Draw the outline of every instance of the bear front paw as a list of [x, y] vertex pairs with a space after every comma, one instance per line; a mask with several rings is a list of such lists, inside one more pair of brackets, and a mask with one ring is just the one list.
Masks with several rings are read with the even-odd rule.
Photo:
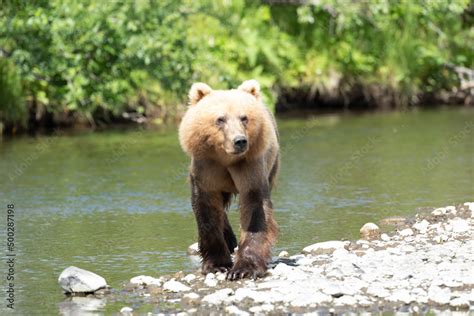
[[232, 281], [245, 278], [249, 278], [256, 279], [265, 275], [266, 271], [266, 267], [260, 267], [251, 262], [247, 261], [238, 261], [234, 266], [227, 274], [226, 279]]
[[232, 262], [216, 263], [212, 263], [214, 262], [206, 261], [208, 262], [203, 262], [202, 267], [202, 273], [204, 274], [222, 272], [227, 272], [232, 266]]

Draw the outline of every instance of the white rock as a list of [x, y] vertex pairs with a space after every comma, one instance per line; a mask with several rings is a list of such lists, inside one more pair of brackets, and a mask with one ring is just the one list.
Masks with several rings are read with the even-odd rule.
[[463, 219], [457, 218], [454, 219], [450, 221], [450, 223], [452, 226], [452, 231], [455, 233], [462, 233], [468, 231], [469, 231], [469, 225], [467, 221]]
[[470, 306], [470, 302], [467, 299], [459, 297], [453, 299], [449, 302], [450, 306], [457, 308], [466, 308]]
[[423, 234], [426, 233], [427, 230], [430, 224], [428, 221], [423, 219], [421, 222], [419, 222], [415, 223], [412, 227], [417, 230], [421, 233]]
[[233, 290], [229, 288], [225, 288], [205, 296], [202, 300], [202, 302], [213, 305], [218, 305], [226, 301], [230, 302], [231, 301], [230, 296], [234, 294]]
[[356, 299], [352, 296], [344, 295], [334, 300], [334, 304], [337, 306], [342, 306], [340, 305], [347, 306], [353, 306], [357, 304], [357, 299]]
[[219, 281], [224, 281], [226, 278], [226, 273], [218, 272], [216, 275], [216, 279]]
[[217, 286], [218, 282], [215, 275], [213, 273], [209, 273], [206, 277], [204, 281], [205, 284], [210, 287], [213, 287]]
[[372, 283], [368, 288], [366, 293], [372, 296], [383, 298], [390, 296], [390, 292], [385, 288], [384, 288], [382, 284], [378, 283]]
[[289, 257], [289, 253], [286, 251], [281, 251], [278, 256], [278, 257], [283, 258], [287, 258]]
[[326, 295], [320, 292], [315, 292], [317, 293], [313, 293], [311, 296], [312, 301], [317, 304], [329, 303], [333, 300], [332, 296]]
[[447, 232], [452, 232], [453, 230], [453, 226], [451, 224], [447, 223], [442, 226], [444, 226], [444, 230]]
[[196, 280], [197, 276], [196, 278], [196, 275], [192, 274], [188, 274], [182, 279], [188, 283], [192, 282], [192, 281]]
[[296, 264], [299, 266], [311, 266], [315, 260], [317, 259], [311, 256], [309, 256], [300, 259], [296, 261]]
[[327, 294], [332, 296], [339, 295], [343, 294], [343, 287], [340, 285], [332, 283], [329, 283], [322, 289], [323, 293]]
[[466, 205], [467, 207], [471, 212], [471, 218], [474, 218], [474, 202], [468, 202], [464, 203], [465, 207]]
[[451, 291], [449, 288], [441, 288], [435, 285], [431, 285], [428, 291], [428, 299], [433, 302], [441, 305], [446, 304], [450, 303]]
[[438, 235], [433, 238], [433, 241], [437, 243], [442, 243], [448, 240], [449, 238], [450, 237], [444, 234], [440, 234], [442, 235]]
[[400, 235], [405, 237], [408, 236], [412, 236], [414, 233], [412, 229], [410, 228], [406, 228], [406, 229], [401, 230], [403, 231], [399, 231], [399, 233]]
[[261, 304], [263, 305], [258, 305], [250, 308], [249, 311], [252, 313], [266, 313], [274, 311], [275, 308], [274, 305], [270, 304]]
[[360, 234], [361, 238], [369, 240], [375, 239], [379, 238], [380, 234], [380, 228], [374, 223], [369, 223], [371, 222], [364, 224], [360, 229]]
[[127, 314], [129, 314], [133, 312], [133, 308], [126, 306], [124, 307], [120, 310], [120, 313]]
[[446, 206], [445, 208], [447, 213], [451, 213], [456, 214], [456, 210], [455, 206]]
[[199, 255], [199, 246], [197, 242], [195, 243], [194, 243], [188, 247], [187, 252], [188, 255]]
[[405, 289], [401, 289], [394, 292], [388, 298], [387, 296], [387, 300], [394, 302], [402, 302], [406, 304], [408, 304], [416, 300], [413, 296], [411, 296], [409, 291]]
[[474, 211], [474, 202], [465, 202], [464, 205], [467, 206], [469, 210]]
[[364, 306], [362, 307], [367, 307], [372, 306], [373, 302], [367, 297], [362, 295], [357, 295], [353, 298], [356, 298], [359, 305]]
[[130, 279], [130, 283], [134, 284], [147, 285], [155, 285], [160, 286], [161, 284], [161, 280], [158, 279], [150, 276], [140, 275], [141, 276], [132, 277], [134, 278]]
[[384, 234], [381, 234], [380, 239], [381, 237], [381, 240], [386, 242], [390, 241], [390, 239], [389, 235], [385, 234], [387, 233], [382, 233]]
[[290, 266], [283, 263], [278, 263], [272, 271], [273, 276], [274, 275], [283, 276], [287, 276], [293, 272], [294, 268]]
[[337, 249], [342, 249], [348, 246], [349, 246], [350, 242], [348, 241], [325, 241], [327, 242], [322, 242], [313, 244], [304, 248], [303, 253], [316, 255], [323, 254], [331, 254]]
[[59, 284], [65, 292], [70, 293], [81, 293], [94, 292], [98, 290], [107, 286], [107, 284], [104, 278], [92, 272], [72, 266], [71, 266], [62, 271], [58, 279]]
[[200, 298], [199, 294], [192, 292], [191, 293], [187, 293], [183, 295], [183, 298], [191, 299], [192, 300], [196, 300]]
[[435, 216], [441, 216], [446, 214], [447, 212], [446, 208], [438, 208], [434, 210], [433, 210], [431, 214]]
[[189, 291], [192, 289], [180, 282], [173, 280], [171, 280], [163, 284], [163, 289], [172, 292], [184, 292]]
[[231, 306], [226, 306], [225, 310], [228, 314], [233, 315], [246, 316], [250, 315], [249, 313], [241, 310], [236, 306], [234, 305], [229, 305]]

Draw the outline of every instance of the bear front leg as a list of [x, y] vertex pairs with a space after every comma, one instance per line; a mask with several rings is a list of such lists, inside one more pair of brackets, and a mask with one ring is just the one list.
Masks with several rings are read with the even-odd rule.
[[241, 239], [238, 251], [237, 250], [236, 261], [234, 265], [227, 275], [227, 279], [231, 280], [235, 280], [248, 277], [255, 278], [263, 276], [267, 269], [267, 264], [271, 257], [271, 248], [276, 239], [277, 231], [277, 225], [273, 218], [272, 204], [270, 198], [270, 194], [268, 186], [263, 186], [262, 188], [249, 190], [245, 192], [240, 192], [240, 205]]
[[192, 207], [197, 221], [199, 240], [198, 239], [199, 249], [202, 259], [202, 273], [205, 274], [212, 272], [225, 272], [232, 266], [232, 262], [229, 250], [226, 242], [224, 238], [224, 233], [225, 217], [224, 206], [221, 192], [207, 192], [200, 187], [195, 179], [191, 175], [192, 195]]

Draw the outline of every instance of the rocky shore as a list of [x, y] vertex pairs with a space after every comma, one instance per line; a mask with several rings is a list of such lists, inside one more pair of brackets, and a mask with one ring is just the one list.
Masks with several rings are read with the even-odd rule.
[[[361, 227], [361, 239], [356, 241], [327, 241], [305, 247], [300, 254], [290, 256], [284, 251], [275, 259], [266, 277], [257, 280], [225, 281], [225, 273], [203, 275], [198, 272], [191, 274], [178, 273], [158, 278], [143, 276], [134, 277], [125, 285], [121, 295], [136, 296], [143, 303], [154, 304], [156, 313], [208, 314], [213, 312], [239, 315], [323, 312], [410, 312], [419, 313], [449, 311], [473, 312], [474, 306], [474, 203], [466, 203], [455, 206], [421, 210], [414, 218], [394, 220], [397, 227], [388, 233], [382, 233], [377, 225], [370, 223]], [[122, 313], [131, 315], [136, 307], [132, 305], [123, 307]]]

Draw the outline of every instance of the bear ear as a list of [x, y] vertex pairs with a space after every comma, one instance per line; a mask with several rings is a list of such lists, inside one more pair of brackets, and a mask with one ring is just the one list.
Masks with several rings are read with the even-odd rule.
[[257, 80], [253, 79], [245, 81], [237, 88], [240, 90], [249, 93], [254, 96], [257, 100], [260, 100], [261, 96], [260, 87], [260, 85]]
[[195, 105], [204, 97], [212, 92], [212, 88], [206, 84], [201, 82], [199, 82], [193, 84], [189, 92], [189, 101], [191, 106]]

